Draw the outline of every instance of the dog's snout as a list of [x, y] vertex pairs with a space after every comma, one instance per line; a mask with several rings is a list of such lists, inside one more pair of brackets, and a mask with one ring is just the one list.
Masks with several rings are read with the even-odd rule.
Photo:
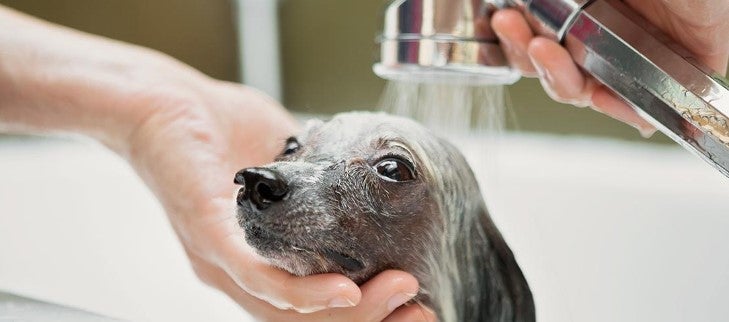
[[273, 203], [282, 200], [289, 191], [288, 187], [285, 181], [279, 173], [271, 169], [258, 167], [243, 169], [236, 174], [234, 183], [244, 185], [244, 192], [241, 197], [249, 200], [259, 209], [265, 209]]

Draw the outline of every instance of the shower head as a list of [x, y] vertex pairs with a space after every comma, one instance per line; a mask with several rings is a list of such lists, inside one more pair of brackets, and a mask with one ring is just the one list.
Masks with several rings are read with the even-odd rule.
[[497, 9], [512, 8], [523, 12], [536, 33], [561, 42], [581, 9], [595, 0], [389, 0], [385, 6], [382, 23], [383, 29], [376, 41], [379, 45], [379, 59], [373, 66], [374, 73], [385, 79], [424, 82], [464, 83], [478, 85], [506, 85], [515, 83], [521, 76], [518, 71], [510, 67], [500, 46], [499, 40], [491, 27], [491, 17]]
[[492, 12], [508, 4], [504, 1], [462, 0], [455, 1], [441, 0], [394, 0], [387, 4], [383, 17], [383, 29], [377, 40], [380, 46], [380, 59], [373, 67], [374, 72], [382, 78], [394, 80], [408, 80], [422, 82], [434, 82], [463, 83], [480, 85], [499, 84], [512, 84], [520, 78], [519, 72], [509, 66], [499, 45], [497, 37], [490, 27], [490, 19]]

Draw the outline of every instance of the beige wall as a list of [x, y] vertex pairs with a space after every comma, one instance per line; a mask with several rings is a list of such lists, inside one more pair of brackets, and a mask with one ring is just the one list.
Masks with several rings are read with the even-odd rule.
[[8, 6], [44, 19], [89, 32], [153, 48], [169, 54], [197, 68], [214, 77], [229, 80], [238, 80], [236, 40], [230, 1], [226, 0], [0, 0], [0, 4]]
[[[280, 0], [281, 38], [284, 102], [291, 110], [321, 113], [327, 113], [353, 109], [368, 109], [376, 105], [384, 83], [371, 72], [375, 48], [373, 41], [377, 30], [378, 14], [384, 2], [376, 0]], [[46, 19], [87, 31], [161, 50], [217, 78], [228, 80], [238, 80], [234, 20], [231, 0], [0, 0], [0, 4], [4, 4]], [[536, 80], [525, 79], [510, 88], [515, 119], [509, 125], [527, 131], [544, 131], [553, 133], [602, 135], [634, 140], [642, 140], [635, 130], [598, 113], [555, 103], [549, 100]], [[667, 142], [665, 137], [658, 135], [650, 141]]]

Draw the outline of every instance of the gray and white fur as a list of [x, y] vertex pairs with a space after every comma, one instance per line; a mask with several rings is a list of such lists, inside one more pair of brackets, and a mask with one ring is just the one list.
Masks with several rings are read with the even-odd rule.
[[300, 136], [287, 141], [285, 151], [274, 162], [264, 167], [244, 169], [237, 173], [235, 181], [243, 186], [238, 195], [238, 217], [248, 243], [274, 265], [297, 275], [331, 272], [344, 274], [360, 284], [385, 269], [400, 269], [411, 273], [420, 281], [421, 291], [415, 299], [434, 309], [441, 321], [535, 321], [535, 309], [530, 289], [511, 251], [490, 218], [473, 174], [463, 157], [452, 144], [435, 136], [414, 121], [379, 113], [354, 112], [337, 115], [328, 122], [311, 122]]

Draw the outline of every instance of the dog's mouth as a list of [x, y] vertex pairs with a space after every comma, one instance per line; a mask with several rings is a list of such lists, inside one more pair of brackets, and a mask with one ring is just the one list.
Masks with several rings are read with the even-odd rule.
[[325, 249], [321, 252], [325, 257], [331, 260], [338, 265], [344, 269], [351, 272], [355, 272], [363, 269], [364, 265], [362, 262], [343, 253], [335, 251], [331, 249]]
[[[355, 272], [362, 270], [365, 265], [359, 260], [342, 252], [329, 248], [315, 249], [292, 242], [288, 239], [275, 233], [259, 224], [245, 221], [244, 228], [250, 244], [251, 240], [265, 241], [271, 245], [275, 245], [271, 251], [278, 251], [288, 249], [299, 252], [317, 254], [331, 261], [346, 271]], [[263, 243], [258, 243], [254, 242], [254, 248], [261, 250], [260, 247]]]

